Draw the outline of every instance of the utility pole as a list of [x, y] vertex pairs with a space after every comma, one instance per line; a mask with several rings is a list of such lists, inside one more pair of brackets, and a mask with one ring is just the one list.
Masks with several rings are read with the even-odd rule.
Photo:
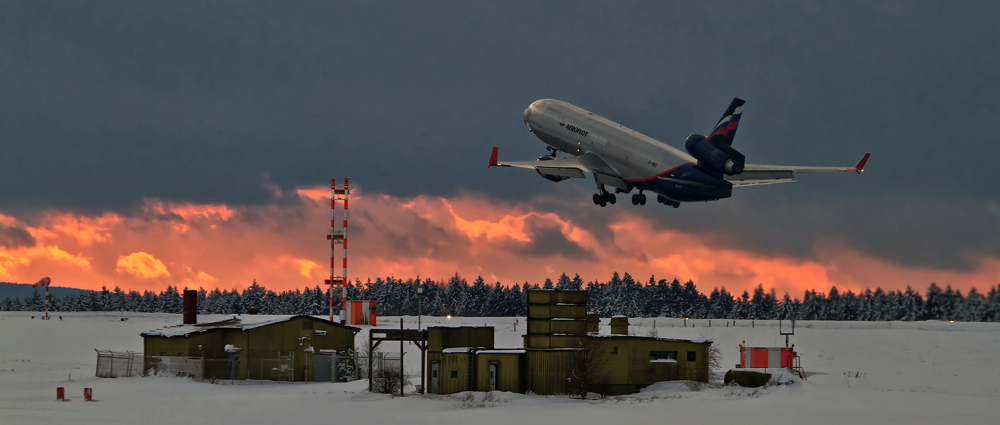
[[403, 398], [403, 393], [405, 389], [404, 385], [406, 385], [406, 375], [403, 370], [403, 319], [401, 316], [399, 319], [399, 396]]
[[418, 286], [417, 290], [418, 296], [418, 330], [422, 329], [421, 325], [422, 307], [423, 290], [422, 285], [418, 282]]

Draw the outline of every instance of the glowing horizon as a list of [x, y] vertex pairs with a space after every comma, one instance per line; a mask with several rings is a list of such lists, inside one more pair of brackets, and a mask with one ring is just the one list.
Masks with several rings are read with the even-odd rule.
[[[869, 289], [900, 290], [909, 285], [921, 291], [932, 282], [966, 292], [973, 287], [982, 292], [1000, 281], [1000, 258], [977, 257], [975, 269], [967, 272], [906, 266], [874, 258], [833, 241], [818, 241], [813, 258], [776, 256], [719, 246], [714, 236], [663, 227], [639, 215], [623, 212], [598, 223], [583, 223], [533, 200], [511, 203], [494, 200], [480, 194], [466, 193], [447, 198], [427, 196], [400, 197], [366, 192], [352, 185], [349, 278], [353, 281], [390, 277], [446, 280], [457, 273], [470, 282], [480, 275], [491, 284], [537, 283], [577, 274], [586, 282], [609, 280], [614, 272], [630, 274], [642, 284], [652, 275], [658, 279], [693, 281], [704, 294], [723, 286], [736, 295], [759, 285], [797, 298], [808, 289], [825, 292], [835, 285], [841, 292]], [[136, 213], [88, 215], [50, 209], [24, 220], [0, 214], [3, 226], [24, 228], [34, 239], [34, 244], [0, 246], [0, 281], [33, 282], [46, 275], [58, 286], [97, 290], [101, 288], [159, 292], [168, 287], [243, 289], [254, 280], [275, 292], [320, 286], [329, 275], [329, 188], [320, 186], [297, 189], [291, 202], [274, 202], [257, 206], [179, 203], [148, 199]]]

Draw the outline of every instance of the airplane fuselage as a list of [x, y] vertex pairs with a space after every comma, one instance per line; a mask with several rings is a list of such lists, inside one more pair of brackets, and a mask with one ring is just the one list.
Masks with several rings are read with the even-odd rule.
[[695, 158], [688, 154], [617, 123], [568, 103], [544, 98], [533, 103], [524, 111], [524, 121], [530, 131], [542, 142], [560, 151], [576, 156], [592, 153], [602, 157], [627, 183], [627, 191], [635, 188], [656, 193], [674, 201], [683, 202], [707, 201], [731, 197], [732, 183], [712, 175], [699, 167]]

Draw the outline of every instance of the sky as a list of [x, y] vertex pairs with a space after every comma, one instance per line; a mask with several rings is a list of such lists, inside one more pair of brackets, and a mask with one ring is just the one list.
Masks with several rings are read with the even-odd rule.
[[[1000, 191], [993, 180], [1000, 144], [991, 124], [999, 112], [1000, 35], [993, 22], [1000, 6], [989, 2], [561, 2], [220, 2], [194, 3], [9, 1], [0, 4], [0, 279], [28, 284], [50, 275], [54, 285], [94, 289], [102, 286], [159, 291], [167, 286], [241, 288], [255, 280], [272, 290], [314, 287], [329, 275], [329, 180], [352, 176], [349, 276], [447, 279], [454, 274], [504, 283], [540, 283], [563, 273], [606, 282], [615, 270], [638, 278], [694, 280], [703, 291], [722, 286], [736, 293], [759, 285], [800, 296], [805, 289], [924, 288], [931, 283], [984, 290], [1000, 282]], [[803, 175], [797, 183], [737, 189], [731, 199], [671, 207], [622, 203], [601, 209], [589, 200], [596, 187], [589, 179], [551, 183], [526, 170], [485, 168], [492, 146], [499, 146], [502, 160], [529, 160], [545, 153], [544, 145], [524, 129], [521, 114], [532, 101], [545, 98], [565, 100], [681, 149], [688, 133], [707, 133], [734, 96], [747, 100], [735, 145], [752, 163], [851, 167], [866, 151], [872, 154], [864, 174]]]

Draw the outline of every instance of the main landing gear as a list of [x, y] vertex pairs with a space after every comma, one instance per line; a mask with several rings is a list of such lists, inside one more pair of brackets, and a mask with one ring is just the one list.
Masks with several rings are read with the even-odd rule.
[[662, 204], [671, 206], [675, 208], [677, 208], [680, 206], [680, 202], [675, 201], [667, 198], [661, 195], [657, 195], [657, 202], [658, 202]]
[[601, 192], [593, 195], [593, 202], [597, 205], [604, 207], [609, 203], [613, 205], [616, 203], [616, 198], [615, 194], [607, 192], [602, 186]]
[[633, 194], [632, 197], [632, 204], [635, 205], [645, 205], [646, 203], [646, 195], [641, 193], [637, 194]]

